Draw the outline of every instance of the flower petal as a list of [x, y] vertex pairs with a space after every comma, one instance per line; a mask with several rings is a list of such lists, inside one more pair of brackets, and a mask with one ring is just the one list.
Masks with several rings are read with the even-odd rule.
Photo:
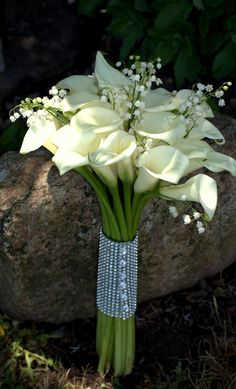
[[101, 53], [101, 52], [98, 51], [96, 56], [95, 69], [95, 75], [98, 81], [99, 87], [104, 88], [104, 87], [115, 86], [123, 86], [130, 85], [131, 83], [132, 82], [119, 71], [111, 66], [110, 66]]
[[79, 92], [74, 94], [68, 95], [61, 101], [61, 105], [63, 112], [75, 111], [76, 110], [84, 105], [89, 102], [92, 101], [100, 100], [99, 96], [86, 91], [82, 92]]
[[158, 180], [162, 180], [173, 183], [177, 183], [184, 174], [189, 165], [189, 161], [187, 157], [174, 147], [165, 145], [161, 146], [155, 147], [148, 151], [142, 154], [137, 163], [137, 166], [141, 168], [140, 172], [134, 186], [134, 190], [137, 192], [142, 192], [154, 189], [154, 187], [158, 181]]
[[83, 156], [73, 151], [62, 149], [58, 149], [58, 150], [55, 154], [52, 160], [55, 164], [59, 170], [61, 176], [70, 170], [80, 166], [83, 166], [88, 164], [88, 158], [87, 156]]
[[102, 140], [100, 145], [97, 150], [89, 155], [89, 157], [91, 164], [98, 167], [101, 166], [105, 166], [116, 163], [122, 160], [129, 158], [133, 154], [137, 147], [135, 137], [123, 131], [117, 131], [110, 134], [106, 139]]
[[98, 106], [94, 107], [88, 108], [83, 109], [73, 116], [71, 120], [71, 126], [80, 131], [91, 131], [95, 133], [103, 133], [115, 131], [123, 129], [123, 121], [117, 112], [110, 109], [105, 108]]
[[97, 87], [96, 80], [92, 77], [81, 75], [72, 75], [60, 81], [57, 85], [58, 88], [63, 89], [69, 90], [70, 94], [72, 94], [85, 91], [93, 94], [97, 94], [98, 90]]
[[53, 136], [52, 141], [58, 148], [73, 151], [78, 153], [84, 156], [88, 155], [88, 153], [94, 151], [98, 146], [100, 142], [101, 137], [97, 134], [89, 131], [84, 132], [78, 131], [70, 125], [65, 125], [57, 131], [55, 135]]
[[176, 115], [170, 112], [144, 112], [142, 117], [143, 121], [139, 124], [134, 127], [134, 130], [139, 134], [143, 136], [162, 140], [172, 145], [177, 141], [177, 139], [181, 138], [185, 135], [186, 131], [186, 126], [176, 118]]
[[20, 153], [24, 154], [35, 150], [42, 146], [45, 142], [45, 144], [50, 141], [51, 137], [55, 132], [56, 134], [57, 127], [57, 123], [53, 120], [48, 120], [44, 117], [36, 117], [35, 121], [31, 120], [33, 122], [32, 123], [27, 132], [23, 140], [23, 142], [21, 146]]
[[165, 89], [163, 88], [159, 88], [152, 90], [146, 95], [144, 100], [145, 104], [145, 111], [148, 112], [154, 112], [169, 111], [173, 110], [177, 107], [176, 106], [173, 102], [173, 97], [171, 93]]
[[160, 194], [176, 200], [182, 200], [182, 196], [184, 195], [186, 200], [200, 202], [204, 209], [206, 214], [206, 218], [210, 221], [214, 215], [217, 203], [217, 186], [215, 180], [208, 176], [203, 174], [199, 174], [191, 178], [183, 184], [179, 185], [172, 185], [160, 188]]
[[236, 160], [231, 157], [221, 153], [213, 151], [209, 151], [211, 152], [208, 152], [207, 159], [202, 162], [202, 165], [208, 169], [213, 172], [220, 172], [226, 170], [230, 172], [232, 176], [236, 176]]
[[193, 127], [188, 136], [191, 139], [202, 139], [206, 137], [206, 138], [213, 139], [220, 141], [222, 143], [226, 142], [223, 135], [212, 123], [205, 119], [199, 119], [194, 127]]

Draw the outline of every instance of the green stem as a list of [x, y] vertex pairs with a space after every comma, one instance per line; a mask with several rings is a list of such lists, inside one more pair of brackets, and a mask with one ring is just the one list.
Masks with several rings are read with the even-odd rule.
[[132, 233], [132, 211], [131, 204], [132, 192], [133, 184], [132, 184], [129, 182], [123, 182], [123, 186], [124, 204], [124, 209], [127, 227], [129, 240], [132, 240], [134, 237]]
[[115, 329], [115, 341], [114, 360], [114, 365], [115, 375], [118, 376], [122, 375], [123, 374], [124, 366], [124, 361], [122, 357], [123, 348], [122, 329], [122, 319], [120, 318], [116, 318], [114, 319]]
[[104, 319], [103, 330], [106, 330], [102, 332], [101, 347], [101, 351], [99, 357], [99, 359], [98, 372], [103, 375], [109, 367], [111, 361], [108, 360], [109, 351], [110, 343], [113, 342], [113, 329], [112, 331], [113, 323], [113, 318], [109, 316], [105, 315], [104, 314]]
[[130, 374], [132, 370], [134, 362], [135, 354], [135, 315], [134, 315], [129, 318], [130, 319], [125, 320], [126, 324], [126, 347], [125, 364], [124, 375]]
[[106, 190], [104, 186], [96, 175], [89, 171], [90, 170], [86, 167], [81, 167], [74, 169], [79, 172], [82, 177], [87, 181], [94, 190], [96, 194], [99, 201], [101, 207], [101, 211], [107, 215], [107, 219], [110, 220], [110, 224], [112, 224], [112, 229], [118, 241], [121, 240], [121, 236], [118, 224], [115, 216], [110, 205], [109, 199], [107, 195]]
[[124, 242], [129, 240], [128, 237], [128, 232], [124, 215], [123, 207], [121, 202], [119, 193], [118, 186], [114, 186], [116, 187], [110, 187], [109, 189], [111, 193], [113, 200], [113, 204], [114, 212], [118, 221], [120, 231], [121, 235], [121, 240]]

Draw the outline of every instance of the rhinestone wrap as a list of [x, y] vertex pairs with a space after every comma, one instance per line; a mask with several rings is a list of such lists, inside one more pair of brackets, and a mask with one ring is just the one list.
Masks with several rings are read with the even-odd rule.
[[125, 242], [117, 242], [109, 239], [100, 231], [99, 251], [97, 281], [97, 306], [100, 311], [107, 315], [114, 317], [126, 319], [133, 315], [135, 313], [137, 304], [137, 271], [138, 249], [138, 237], [137, 235], [133, 241]]

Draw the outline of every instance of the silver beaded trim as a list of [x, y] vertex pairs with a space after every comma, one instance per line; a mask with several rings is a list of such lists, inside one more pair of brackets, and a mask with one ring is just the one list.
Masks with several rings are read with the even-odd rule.
[[97, 284], [97, 306], [100, 311], [107, 315], [114, 317], [126, 319], [133, 315], [135, 313], [137, 304], [137, 271], [138, 249], [138, 237], [137, 235], [133, 241], [125, 242], [118, 242], [108, 239], [100, 230], [99, 253], [98, 263]]

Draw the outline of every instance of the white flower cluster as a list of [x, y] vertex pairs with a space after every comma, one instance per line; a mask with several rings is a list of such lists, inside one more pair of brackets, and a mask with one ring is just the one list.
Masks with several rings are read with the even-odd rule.
[[[140, 56], [129, 56], [130, 60], [133, 62], [129, 68], [124, 68], [122, 72], [131, 82], [121, 88], [115, 87], [117, 88], [108, 87], [104, 88], [101, 93], [101, 101], [111, 103], [114, 109], [119, 112], [122, 118], [128, 122], [128, 132], [130, 129], [130, 124], [142, 120], [142, 115], [145, 109], [145, 97], [149, 92], [153, 85], [159, 86], [163, 82], [160, 78], [156, 76], [157, 69], [161, 69], [161, 59], [159, 58], [153, 62], [140, 62]], [[122, 63], [120, 61], [116, 63], [116, 67], [121, 67]]]
[[[120, 71], [110, 66], [99, 51], [96, 58], [95, 69], [93, 76], [73, 75], [61, 81], [49, 91], [50, 98], [25, 99], [11, 114], [13, 121], [20, 115], [26, 117], [29, 128], [21, 148], [22, 153], [29, 152], [43, 145], [53, 152], [53, 161], [61, 173], [86, 165], [109, 188], [119, 185], [120, 182], [132, 184], [133, 192], [138, 195], [149, 193], [166, 200], [200, 202], [205, 212], [201, 217], [203, 221], [198, 220], [196, 211], [192, 217], [185, 217], [184, 222], [196, 220], [196, 224], [199, 234], [205, 231], [205, 220], [209, 221], [213, 218], [217, 202], [217, 188], [215, 180], [202, 172], [188, 178], [188, 174], [203, 167], [214, 172], [226, 170], [236, 176], [236, 161], [231, 157], [215, 151], [206, 139], [224, 143], [224, 136], [207, 118], [214, 117], [207, 98], [215, 96], [220, 102], [224, 92], [232, 83], [226, 83], [215, 91], [212, 85], [197, 84], [192, 90], [186, 89], [171, 92], [159, 86], [161, 81], [155, 74], [162, 66], [159, 58], [153, 62], [142, 62], [138, 56], [130, 56], [131, 66]], [[170, 213], [177, 218], [178, 211], [170, 206]], [[116, 67], [121, 68], [123, 63], [119, 62]]]
[[185, 225], [187, 225], [193, 222], [197, 223], [196, 224], [196, 227], [198, 231], [199, 234], [201, 234], [205, 232], [206, 228], [206, 221], [203, 221], [203, 222], [199, 220], [202, 216], [199, 212], [195, 211], [194, 210], [192, 218], [189, 214], [184, 214], [183, 217], [183, 221]]
[[232, 82], [225, 82], [220, 88], [215, 91], [213, 89], [213, 85], [207, 84], [209, 85], [205, 85], [201, 83], [198, 83], [197, 86], [198, 89], [197, 94], [203, 96], [208, 99], [210, 97], [215, 97], [219, 99], [218, 101], [218, 105], [221, 107], [225, 106], [225, 101], [222, 97], [224, 96], [224, 91], [227, 91], [232, 84]]
[[[205, 232], [206, 230], [207, 222], [204, 218], [204, 215], [194, 209], [192, 209], [192, 216], [189, 214], [183, 214], [182, 218], [183, 220], [184, 225], [188, 225], [192, 223], [194, 221], [199, 234], [201, 234]], [[172, 217], [176, 218], [178, 217], [180, 213], [176, 206], [170, 206], [169, 209], [169, 213], [170, 213]], [[185, 201], [186, 197], [187, 196], [182, 196], [182, 200]], [[202, 219], [202, 221], [200, 220], [198, 219]]]
[[11, 122], [15, 122], [18, 118], [22, 117], [28, 119], [27, 122], [28, 127], [34, 123], [32, 122], [36, 120], [40, 117], [44, 116], [49, 120], [51, 120], [53, 111], [61, 110], [61, 103], [67, 93], [65, 89], [58, 90], [56, 86], [52, 86], [48, 93], [53, 97], [49, 98], [48, 96], [32, 98], [33, 99], [27, 98], [24, 100], [10, 112], [10, 118], [9, 118]]

